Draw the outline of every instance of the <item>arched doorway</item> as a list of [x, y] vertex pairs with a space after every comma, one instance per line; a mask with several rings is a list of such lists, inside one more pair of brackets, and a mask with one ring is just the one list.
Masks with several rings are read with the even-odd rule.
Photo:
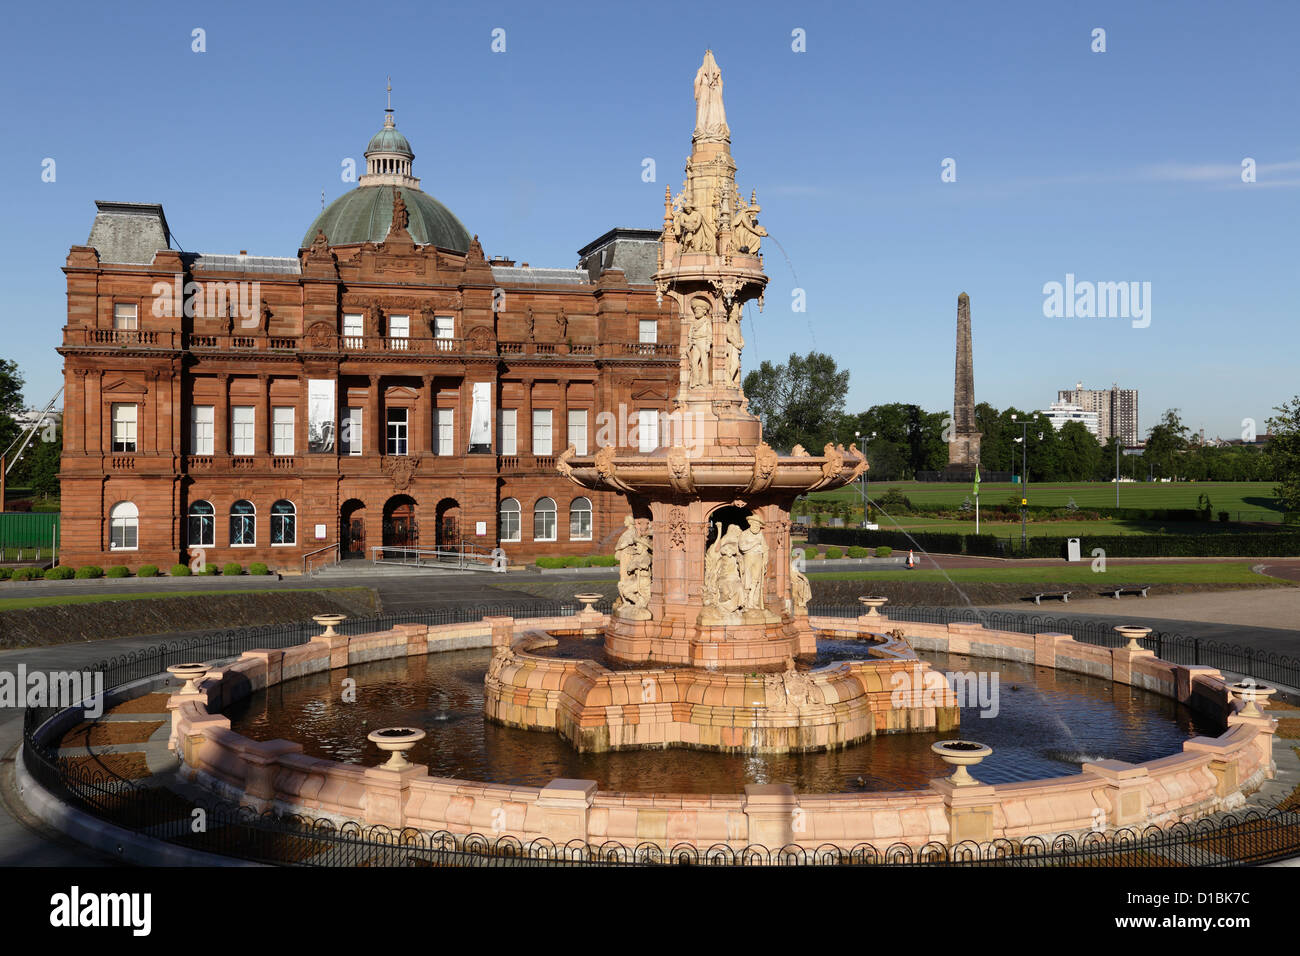
[[747, 526], [747, 518], [753, 513], [751, 509], [729, 505], [715, 509], [708, 517], [709, 526], [706, 542], [706, 548], [710, 547], [718, 538], [720, 534], [725, 534], [728, 528], [733, 525], [743, 531]]
[[451, 498], [445, 498], [438, 503], [436, 513], [436, 548], [440, 551], [448, 551], [459, 550], [462, 542], [462, 534], [460, 520], [460, 506], [458, 500]]
[[365, 504], [357, 499], [348, 499], [342, 505], [340, 511], [340, 559], [365, 558]]
[[418, 530], [415, 514], [415, 501], [407, 495], [395, 495], [385, 504], [383, 516], [382, 545], [386, 548], [418, 548]]

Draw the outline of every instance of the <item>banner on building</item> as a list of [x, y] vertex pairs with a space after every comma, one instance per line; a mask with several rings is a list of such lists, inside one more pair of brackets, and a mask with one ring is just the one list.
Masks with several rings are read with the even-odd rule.
[[469, 453], [491, 453], [492, 434], [491, 395], [491, 382], [477, 382], [473, 384]]
[[308, 379], [308, 450], [312, 453], [331, 453], [335, 452], [336, 379]]

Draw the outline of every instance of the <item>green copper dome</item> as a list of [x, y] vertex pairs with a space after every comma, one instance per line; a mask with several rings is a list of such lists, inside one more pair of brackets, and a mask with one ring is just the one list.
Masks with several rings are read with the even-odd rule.
[[401, 154], [413, 159], [414, 155], [407, 138], [393, 126], [385, 126], [372, 137], [365, 151], [366, 155], [372, 152], [384, 152]]
[[408, 230], [416, 244], [428, 244], [462, 253], [468, 252], [471, 237], [465, 226], [447, 207], [421, 190], [400, 186], [373, 185], [357, 187], [334, 200], [313, 222], [304, 236], [301, 247], [310, 247], [319, 230], [323, 230], [330, 245], [384, 241], [391, 225], [394, 187], [400, 191], [409, 215]]

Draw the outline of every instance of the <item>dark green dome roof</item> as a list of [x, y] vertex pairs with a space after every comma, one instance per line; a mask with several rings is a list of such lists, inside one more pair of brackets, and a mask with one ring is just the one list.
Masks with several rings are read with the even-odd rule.
[[392, 222], [393, 191], [396, 187], [401, 193], [409, 215], [408, 229], [414, 241], [464, 253], [469, 249], [471, 237], [465, 226], [448, 208], [431, 196], [417, 189], [387, 185], [358, 186], [334, 200], [313, 222], [305, 234], [301, 248], [310, 247], [320, 229], [324, 232], [330, 246], [366, 242], [381, 243], [387, 235]]
[[366, 155], [372, 152], [385, 152], [401, 154], [413, 159], [414, 155], [407, 138], [394, 127], [385, 126], [372, 137], [365, 151]]

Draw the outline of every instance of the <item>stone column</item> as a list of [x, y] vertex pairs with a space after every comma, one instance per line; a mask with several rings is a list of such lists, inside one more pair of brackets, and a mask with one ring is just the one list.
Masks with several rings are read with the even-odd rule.
[[1146, 785], [1151, 781], [1146, 767], [1117, 760], [1108, 759], [1082, 763], [1082, 774], [1094, 774], [1104, 782], [1106, 796], [1111, 808], [1096, 823], [1107, 829], [1144, 824], [1147, 817], [1147, 805]]
[[255, 412], [254, 443], [253, 453], [258, 456], [269, 455], [273, 453], [273, 429], [271, 418], [269, 388], [269, 377], [265, 374], [258, 374], [258, 393]]
[[420, 426], [423, 430], [423, 437], [419, 439], [418, 445], [413, 446], [417, 453], [437, 455], [437, 394], [433, 386], [433, 376], [425, 374], [422, 378], [419, 402], [420, 406], [420, 414], [419, 418]]
[[[532, 392], [534, 380], [530, 377], [524, 379], [523, 383], [524, 400], [520, 409], [516, 429], [516, 446], [517, 454], [521, 456], [533, 454], [532, 417]], [[521, 507], [525, 504], [521, 500]]]
[[429, 778], [428, 771], [425, 765], [412, 764], [396, 770], [384, 766], [368, 767], [364, 770], [363, 783], [365, 794], [364, 819], [366, 823], [400, 830], [405, 824], [405, 809], [409, 796], [411, 781]]
[[930, 780], [930, 787], [943, 797], [949, 828], [949, 845], [965, 841], [984, 843], [995, 839], [994, 816], [995, 792], [991, 785], [983, 784], [956, 786], [946, 778]]
[[811, 838], [810, 828], [791, 786], [787, 784], [770, 784], [764, 785], [750, 784], [745, 786], [745, 799], [743, 810], [748, 822], [747, 843], [773, 850]]
[[588, 815], [597, 789], [597, 781], [576, 779], [557, 778], [548, 783], [540, 792], [536, 804], [541, 816], [542, 832], [558, 846], [574, 840], [588, 842]]
[[367, 421], [363, 430], [369, 433], [369, 438], [364, 440], [366, 451], [375, 456], [380, 456], [386, 454], [386, 436], [383, 432], [381, 409], [382, 399], [381, 390], [381, 376], [371, 374], [369, 378], [369, 401], [367, 405], [366, 416]]
[[222, 372], [218, 375], [219, 389], [214, 411], [214, 455], [221, 456], [228, 456], [230, 450], [229, 373]]

